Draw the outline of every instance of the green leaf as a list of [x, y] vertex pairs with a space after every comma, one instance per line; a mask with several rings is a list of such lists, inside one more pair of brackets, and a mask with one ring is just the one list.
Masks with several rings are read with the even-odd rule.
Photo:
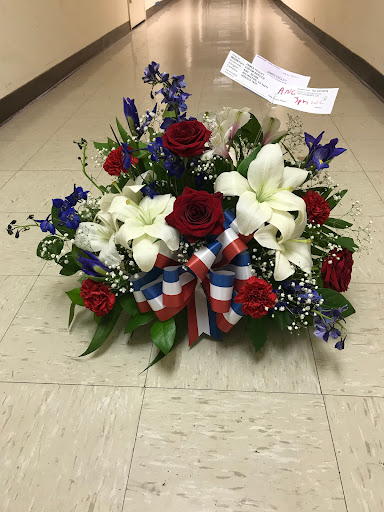
[[38, 244], [37, 251], [37, 256], [45, 260], [53, 260], [52, 255], [56, 256], [60, 254], [62, 250], [64, 245], [64, 241], [60, 238], [56, 236], [47, 236]]
[[117, 118], [116, 116], [116, 124], [121, 137], [123, 142], [126, 143], [127, 143], [130, 138], [129, 134], [127, 132], [123, 127]]
[[271, 319], [280, 330], [285, 331], [287, 327], [287, 326], [291, 324], [293, 320], [293, 316], [291, 312], [286, 309], [283, 311], [277, 311], [274, 313], [274, 317]]
[[341, 200], [347, 192], [349, 190], [345, 189], [334, 195], [336, 195], [340, 197], [340, 199], [335, 199], [334, 196], [331, 196], [327, 201], [329, 205], [331, 210], [335, 208], [335, 207]]
[[169, 110], [169, 107], [167, 107], [165, 111], [163, 113], [163, 119], [168, 118], [176, 118], [176, 114], [175, 110]]
[[130, 333], [134, 331], [139, 326], [147, 324], [154, 320], [156, 317], [152, 310], [148, 312], [139, 314], [130, 318], [127, 325], [125, 329], [125, 333]]
[[318, 288], [317, 291], [322, 297], [325, 301], [322, 306], [325, 309], [333, 309], [340, 308], [347, 304], [348, 308], [343, 314], [343, 317], [347, 317], [355, 313], [355, 310], [350, 302], [340, 293], [336, 291], [329, 288]]
[[103, 317], [97, 316], [95, 313], [94, 315], [94, 320], [98, 325]]
[[238, 172], [245, 177], [247, 176], [248, 169], [251, 163], [257, 156], [261, 148], [261, 144], [259, 144], [255, 150], [246, 158], [240, 163], [237, 169]]
[[328, 226], [339, 229], [345, 229], [353, 225], [352, 223], [346, 221], [341, 219], [333, 218], [329, 217], [325, 223]]
[[107, 143], [94, 142], [94, 145], [95, 149], [102, 151], [104, 152], [102, 153], [106, 153], [105, 149], [106, 150], [109, 152], [109, 144]]
[[72, 301], [70, 308], [69, 316], [68, 327], [69, 328], [73, 320], [74, 316], [75, 308], [76, 304], [73, 302]]
[[79, 356], [81, 357], [87, 355], [93, 352], [99, 348], [107, 339], [111, 333], [120, 315], [121, 311], [121, 306], [117, 303], [111, 311], [106, 315], [102, 317], [98, 325], [94, 335], [86, 351]]
[[84, 302], [82, 297], [80, 296], [81, 288], [76, 288], [66, 292], [65, 292], [71, 301], [73, 303], [80, 306], [84, 306]]
[[356, 244], [352, 238], [348, 237], [340, 237], [335, 240], [335, 242], [336, 244], [352, 252], [353, 252], [358, 249], [358, 245]]
[[270, 316], [266, 315], [261, 318], [257, 319], [251, 318], [253, 317], [248, 317], [247, 324], [247, 330], [256, 351], [259, 351], [264, 345], [267, 339], [268, 332], [270, 325], [271, 321]]
[[150, 331], [151, 335], [151, 338], [154, 343], [164, 354], [168, 354], [172, 347], [174, 343], [176, 334], [176, 327], [174, 318], [173, 317], [163, 322], [158, 320], [153, 324]]
[[255, 116], [252, 113], [250, 119], [238, 132], [243, 137], [248, 139], [249, 142], [257, 144], [261, 141], [263, 137], [263, 133], [259, 122]]
[[159, 352], [157, 355], [147, 367], [139, 373], [141, 374], [145, 372], [147, 370], [152, 366], [158, 362], [165, 357], [165, 354], [163, 352], [159, 351]]
[[133, 317], [140, 314], [136, 301], [133, 295], [129, 294], [130, 295], [124, 295], [122, 296], [118, 299], [120, 304], [122, 308], [126, 311]]

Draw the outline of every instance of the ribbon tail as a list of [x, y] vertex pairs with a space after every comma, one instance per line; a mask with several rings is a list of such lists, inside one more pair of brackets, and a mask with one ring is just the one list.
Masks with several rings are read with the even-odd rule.
[[222, 340], [222, 333], [217, 324], [216, 314], [212, 309], [201, 285], [200, 282], [196, 287], [194, 294], [187, 306], [189, 335], [189, 347], [197, 340], [200, 335], [204, 333], [217, 339]]

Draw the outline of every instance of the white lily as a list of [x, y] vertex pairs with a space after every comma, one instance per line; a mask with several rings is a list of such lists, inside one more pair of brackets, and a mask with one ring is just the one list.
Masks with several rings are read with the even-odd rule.
[[205, 116], [203, 121], [212, 132], [209, 143], [212, 149], [203, 154], [203, 159], [206, 160], [211, 159], [213, 155], [218, 155], [224, 158], [234, 160], [235, 156], [235, 152], [228, 148], [229, 141], [232, 141], [237, 131], [249, 121], [250, 117], [249, 108], [238, 109], [234, 109], [227, 107], [217, 113], [210, 113]]
[[285, 136], [287, 133], [287, 131], [279, 131], [280, 126], [281, 124], [280, 120], [274, 117], [266, 116], [263, 120], [261, 126], [263, 132], [262, 147], [276, 140], [281, 137]]
[[248, 235], [252, 233], [266, 222], [268, 222], [280, 230], [284, 237], [291, 229], [293, 232], [294, 220], [291, 214], [286, 216], [284, 212], [295, 211], [305, 212], [305, 204], [303, 199], [292, 193], [293, 189], [301, 185], [307, 177], [308, 171], [291, 167], [284, 167], [284, 161], [282, 151], [278, 144], [271, 144], [262, 148], [256, 158], [249, 166], [247, 178], [243, 177], [239, 172], [235, 171], [221, 173], [215, 183], [215, 192], [221, 192], [226, 196], [239, 196], [236, 211], [237, 223], [241, 234]]
[[[312, 262], [310, 240], [301, 237], [307, 222], [307, 217], [306, 212], [300, 212], [296, 220], [295, 219], [293, 229], [287, 234], [276, 239], [278, 229], [275, 226], [269, 225], [261, 227], [254, 235], [255, 240], [263, 247], [277, 251], [276, 255], [274, 273], [274, 280], [281, 281], [294, 274], [295, 270], [293, 264], [301, 268], [304, 272], [309, 274], [311, 272], [313, 261]], [[285, 212], [283, 212], [285, 216], [291, 215]]]
[[100, 222], [82, 222], [76, 232], [74, 243], [78, 248], [92, 252], [99, 252], [100, 250], [99, 258], [103, 263], [109, 266], [120, 264], [122, 258], [116, 249], [115, 236], [119, 229], [119, 225], [116, 218], [108, 212], [99, 212], [95, 219]]
[[148, 171], [138, 176], [135, 180], [130, 179], [127, 183], [122, 190], [120, 194], [109, 193], [102, 196], [99, 203], [101, 211], [108, 211], [113, 199], [120, 195], [125, 197], [125, 198], [133, 201], [138, 204], [142, 198], [142, 194], [140, 191], [144, 185], [144, 181], [151, 173]]
[[167, 224], [164, 218], [172, 212], [175, 199], [169, 194], [156, 196], [152, 199], [148, 197], [144, 197], [139, 204], [120, 195], [114, 198], [109, 208], [109, 212], [119, 220], [124, 223], [120, 228], [116, 235], [116, 242], [124, 247], [129, 248], [132, 244], [133, 258], [141, 269], [146, 272], [152, 269], [160, 249], [160, 243], [162, 240], [171, 251], [177, 250], [179, 246], [179, 235], [177, 230]]

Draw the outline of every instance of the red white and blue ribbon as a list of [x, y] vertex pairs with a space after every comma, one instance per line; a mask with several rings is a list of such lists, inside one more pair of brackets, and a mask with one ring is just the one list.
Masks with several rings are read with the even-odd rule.
[[135, 299], [141, 312], [153, 311], [161, 322], [174, 316], [186, 306], [188, 314], [189, 340], [190, 345], [203, 333], [221, 340], [222, 332], [228, 332], [242, 317], [241, 305], [233, 302], [238, 290], [245, 284], [252, 275], [249, 255], [244, 239], [240, 239], [235, 218], [232, 212], [226, 211], [225, 216], [225, 230], [212, 242], [194, 253], [187, 263], [182, 265], [176, 263], [176, 254], [161, 252], [158, 257], [154, 267], [151, 271], [139, 274], [137, 278], [131, 278]]

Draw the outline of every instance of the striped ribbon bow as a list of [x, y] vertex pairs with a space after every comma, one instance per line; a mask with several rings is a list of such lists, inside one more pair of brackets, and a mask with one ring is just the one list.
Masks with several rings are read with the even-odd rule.
[[137, 278], [131, 278], [133, 294], [141, 312], [153, 311], [161, 322], [174, 316], [187, 305], [189, 336], [189, 346], [196, 340], [200, 334], [205, 333], [218, 339], [222, 338], [222, 332], [228, 332], [243, 316], [241, 305], [234, 302], [237, 291], [252, 277], [250, 259], [246, 244], [250, 238], [238, 234], [238, 228], [234, 214], [228, 209], [225, 213], [225, 230], [212, 242], [195, 252], [186, 264], [180, 266], [175, 259], [177, 253], [160, 253], [152, 270], [146, 273], [142, 272]]

